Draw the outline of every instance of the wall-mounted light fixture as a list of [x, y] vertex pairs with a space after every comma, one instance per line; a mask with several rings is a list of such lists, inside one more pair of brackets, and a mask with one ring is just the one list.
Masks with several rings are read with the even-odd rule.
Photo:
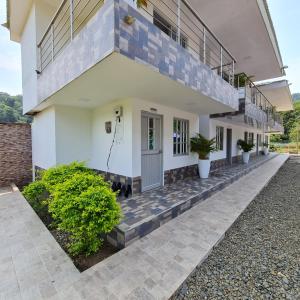
[[132, 16], [128, 15], [124, 17], [124, 22], [129, 25], [131, 25], [135, 22], [135, 18]]

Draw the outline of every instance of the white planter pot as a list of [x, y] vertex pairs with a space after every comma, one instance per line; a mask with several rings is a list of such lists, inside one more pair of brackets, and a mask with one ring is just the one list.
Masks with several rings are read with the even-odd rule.
[[210, 167], [210, 160], [208, 159], [206, 160], [199, 160], [198, 162], [198, 166], [200, 178], [201, 178], [205, 179], [209, 177]]
[[264, 155], [268, 155], [269, 153], [269, 149], [266, 147], [263, 148]]
[[243, 152], [242, 155], [243, 162], [244, 164], [248, 164], [249, 163], [250, 153], [248, 152]]

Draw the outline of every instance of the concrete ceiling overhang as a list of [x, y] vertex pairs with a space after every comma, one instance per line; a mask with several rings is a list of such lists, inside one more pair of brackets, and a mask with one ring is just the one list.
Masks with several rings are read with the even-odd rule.
[[147, 65], [140, 64], [118, 53], [115, 52], [84, 73], [79, 77], [72, 81], [63, 88], [39, 104], [30, 114], [40, 111], [52, 105], [60, 105], [82, 107], [92, 109], [113, 101], [121, 99], [141, 99], [147, 101], [152, 102], [155, 108], [155, 103], [172, 107], [189, 112], [206, 115], [213, 113], [231, 112], [235, 110], [228, 105], [205, 95], [170, 78], [154, 70]]
[[10, 31], [10, 38], [12, 41], [19, 42], [21, 41], [21, 37], [33, 4], [34, 3], [39, 2], [43, 3], [47, 3], [53, 6], [58, 7], [62, 0], [7, 0], [7, 21], [6, 26]]
[[236, 73], [244, 72], [250, 76], [255, 76], [254, 80], [257, 81], [278, 77], [284, 75], [283, 65], [277, 40], [268, 8], [266, 0], [194, 0], [187, 0], [204, 22], [218, 38], [223, 45], [227, 48], [237, 61], [236, 68]]
[[287, 80], [278, 80], [280, 81], [275, 81], [267, 83], [258, 83], [257, 85], [258, 87], [270, 102], [271, 104], [275, 106], [277, 111], [286, 111], [293, 110], [293, 103], [292, 96], [290, 91], [289, 84]]

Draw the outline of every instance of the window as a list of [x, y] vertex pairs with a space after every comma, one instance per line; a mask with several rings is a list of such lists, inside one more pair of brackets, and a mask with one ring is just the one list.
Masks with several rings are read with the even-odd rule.
[[187, 120], [178, 119], [174, 118], [173, 125], [173, 154], [176, 155], [188, 155], [189, 151], [189, 121]]
[[155, 132], [155, 125], [154, 118], [149, 118], [148, 121], [148, 150], [154, 150], [155, 148], [155, 138], [154, 140]]
[[222, 151], [223, 149], [224, 133], [224, 128], [219, 126], [217, 126], [216, 129], [216, 148], [218, 151]]
[[[169, 21], [168, 21], [163, 17], [156, 11], [154, 11], [153, 17], [153, 21], [154, 25], [158, 27], [159, 29], [165, 33], [175, 41], [177, 41], [177, 29], [174, 25], [173, 27]], [[180, 34], [180, 43], [182, 47], [186, 49], [187, 47], [188, 39], [182, 34]]]
[[248, 132], [244, 132], [244, 141], [247, 142], [248, 142]]
[[252, 143], [253, 145], [254, 141], [254, 133], [249, 133], [248, 139], [248, 143]]

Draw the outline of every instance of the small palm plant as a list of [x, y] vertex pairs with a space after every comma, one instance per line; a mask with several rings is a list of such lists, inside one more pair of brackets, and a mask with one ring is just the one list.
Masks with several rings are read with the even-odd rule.
[[247, 143], [246, 141], [239, 139], [237, 142], [238, 147], [245, 152], [249, 152], [253, 149], [255, 145], [252, 143]]
[[240, 140], [237, 141], [237, 146], [238, 144], [239, 149], [243, 150], [242, 156], [244, 164], [248, 164], [250, 158], [250, 154], [249, 152], [253, 149], [255, 145], [253, 143], [249, 143], [246, 141], [240, 139]]
[[194, 152], [198, 154], [200, 160], [205, 160], [209, 159], [208, 156], [210, 153], [216, 151], [215, 142], [215, 138], [211, 139], [206, 139], [205, 137], [198, 133], [196, 136], [190, 139], [191, 145], [191, 152]]
[[211, 139], [207, 139], [203, 136], [201, 134], [197, 134], [196, 136], [190, 139], [191, 147], [191, 152], [194, 152], [198, 154], [199, 160], [198, 164], [199, 174], [201, 178], [208, 178], [210, 170], [210, 165], [209, 154], [212, 152], [216, 151], [215, 142], [215, 138]]

